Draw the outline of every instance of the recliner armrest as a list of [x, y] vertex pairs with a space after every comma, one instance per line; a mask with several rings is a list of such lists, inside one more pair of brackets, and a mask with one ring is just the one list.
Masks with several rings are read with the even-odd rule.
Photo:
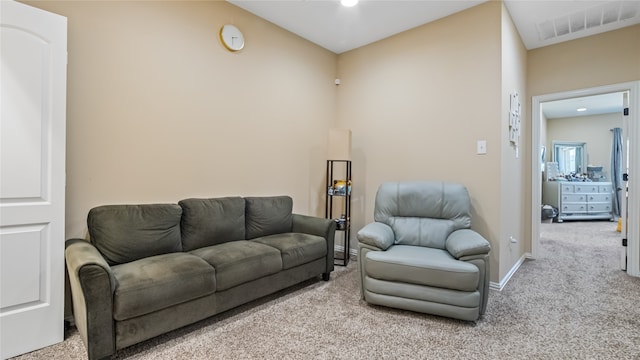
[[457, 259], [466, 256], [488, 254], [491, 249], [490, 243], [478, 233], [469, 229], [461, 229], [453, 232], [449, 235], [446, 241], [446, 248], [449, 253]]
[[395, 236], [393, 229], [389, 226], [383, 223], [378, 222], [374, 222], [368, 224], [361, 229], [357, 234], [357, 238], [359, 242], [385, 250], [394, 244]]

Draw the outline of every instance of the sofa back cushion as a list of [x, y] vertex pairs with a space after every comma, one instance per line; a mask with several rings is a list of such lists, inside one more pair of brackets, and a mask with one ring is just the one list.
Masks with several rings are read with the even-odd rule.
[[227, 197], [223, 198], [199, 199], [186, 199], [179, 202], [183, 211], [181, 223], [183, 249], [187, 251], [231, 241], [245, 239], [245, 200], [240, 197]]
[[182, 251], [180, 228], [180, 220], [182, 213], [181, 207], [176, 204], [147, 204], [143, 205], [107, 205], [94, 208], [89, 211], [87, 221], [90, 240], [102, 254], [110, 265], [122, 264], [151, 256]]
[[272, 197], [244, 197], [246, 204], [245, 209], [246, 239], [251, 239], [276, 234], [292, 232], [292, 210], [293, 202], [291, 197], [287, 196], [274, 196]]
[[374, 220], [388, 225], [393, 229], [395, 237], [395, 244], [427, 246], [444, 250], [447, 237], [455, 230], [469, 228], [471, 224], [470, 213], [470, 200], [467, 190], [463, 185], [454, 183], [422, 181], [420, 182], [396, 182], [384, 183], [379, 187], [376, 197], [374, 215]]

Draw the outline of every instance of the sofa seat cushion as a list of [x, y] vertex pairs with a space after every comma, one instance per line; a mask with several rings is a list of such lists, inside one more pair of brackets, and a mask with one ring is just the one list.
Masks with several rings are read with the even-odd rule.
[[479, 275], [479, 269], [473, 264], [455, 259], [445, 250], [417, 246], [401, 245], [395, 245], [384, 251], [370, 251], [366, 255], [365, 271], [366, 275], [376, 279], [390, 281], [443, 288], [447, 289], [465, 291], [474, 291], [478, 289]]
[[187, 253], [173, 253], [150, 257], [112, 267], [113, 273], [117, 283], [114, 295], [114, 320], [124, 320], [146, 314], [216, 292], [216, 284], [215, 269], [203, 259]]
[[269, 275], [276, 273], [282, 270], [282, 261], [280, 251], [273, 247], [255, 242], [244, 240], [239, 240], [216, 245], [191, 251], [190, 253], [202, 258], [216, 269], [216, 281], [217, 291], [221, 291]]
[[327, 252], [327, 246], [326, 241], [323, 237], [300, 233], [286, 233], [284, 234], [271, 235], [251, 240], [253, 241], [273, 247], [279, 250], [281, 254], [283, 265], [283, 269], [289, 269], [312, 261], [326, 256]]

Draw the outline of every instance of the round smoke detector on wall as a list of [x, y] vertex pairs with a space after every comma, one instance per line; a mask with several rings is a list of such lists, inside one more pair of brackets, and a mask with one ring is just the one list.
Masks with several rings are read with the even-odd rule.
[[220, 38], [223, 45], [230, 51], [236, 52], [237, 51], [242, 50], [245, 44], [245, 41], [242, 33], [236, 26], [227, 24], [221, 27], [220, 32]]

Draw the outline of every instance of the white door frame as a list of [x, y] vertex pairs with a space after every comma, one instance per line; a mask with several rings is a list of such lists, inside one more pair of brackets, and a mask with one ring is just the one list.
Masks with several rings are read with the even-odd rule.
[[[622, 138], [622, 174], [630, 172], [628, 166], [629, 160], [629, 134], [630, 116], [624, 114], [624, 109], [630, 107], [629, 91], [623, 94]], [[619, 221], [621, 221], [620, 232], [623, 239], [628, 238], [627, 225], [628, 222], [627, 189], [624, 189], [620, 194], [620, 209], [621, 211]], [[628, 247], [621, 246], [620, 249], [620, 269], [626, 271], [627, 271], [627, 253]], [[621, 185], [627, 187], [628, 183], [624, 179]]]
[[[640, 180], [637, 169], [640, 169], [640, 141], [640, 81], [635, 81], [577, 90], [541, 95], [532, 97], [532, 125], [531, 140], [532, 162], [532, 181], [531, 202], [532, 206], [531, 229], [531, 257], [536, 259], [539, 255], [540, 237], [541, 209], [540, 205], [542, 181], [541, 166], [539, 159], [540, 150], [541, 104], [545, 102], [580, 97], [609, 93], [629, 91], [629, 104], [630, 112], [629, 117], [628, 136], [630, 140], [629, 149], [629, 187], [628, 210], [629, 218], [640, 219]], [[628, 225], [628, 239], [627, 252], [628, 256], [627, 273], [632, 276], [640, 277], [640, 224], [636, 221], [631, 221]]]

